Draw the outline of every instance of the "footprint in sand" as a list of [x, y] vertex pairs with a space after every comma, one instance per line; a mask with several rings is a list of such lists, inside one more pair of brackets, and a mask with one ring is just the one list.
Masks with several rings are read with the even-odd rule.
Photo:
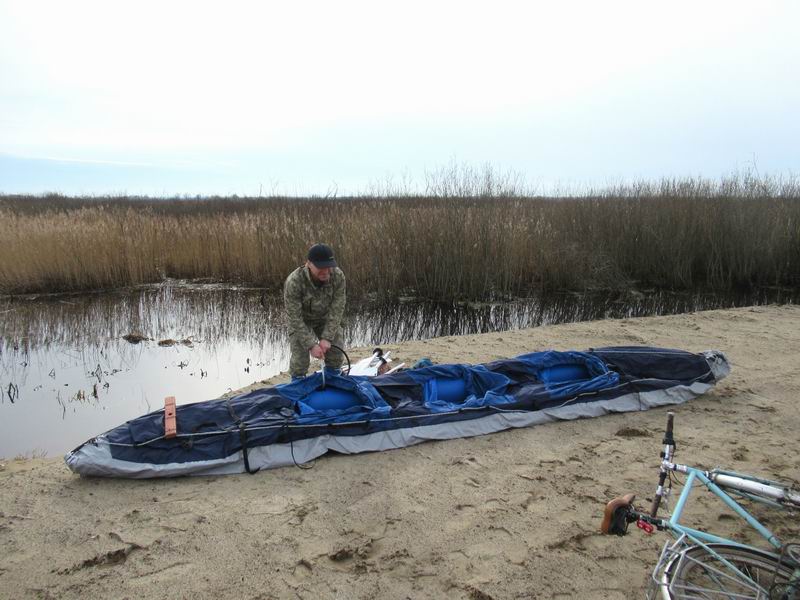
[[498, 499], [489, 499], [480, 507], [483, 512], [496, 512], [503, 509], [505, 505], [505, 501]]
[[452, 465], [461, 465], [466, 466], [477, 469], [483, 468], [484, 466], [476, 457], [472, 456], [465, 456], [457, 459], [451, 462]]
[[194, 563], [180, 561], [159, 568], [153, 571], [148, 572], [135, 577], [130, 580], [133, 586], [150, 585], [155, 581], [173, 582], [185, 578], [191, 577], [194, 572], [197, 572]]

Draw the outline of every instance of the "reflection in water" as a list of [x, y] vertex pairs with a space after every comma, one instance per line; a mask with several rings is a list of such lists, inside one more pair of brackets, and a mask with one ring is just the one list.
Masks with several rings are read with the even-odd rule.
[[271, 335], [275, 338], [282, 322], [281, 306], [273, 301], [262, 305], [260, 290], [222, 288], [215, 286], [164, 285], [129, 291], [96, 295], [28, 300], [8, 299], [0, 302], [0, 312], [3, 318], [2, 340], [5, 345], [13, 344], [15, 350], [27, 350], [58, 343], [101, 346], [107, 341], [117, 341], [125, 335], [137, 333], [156, 340], [190, 340], [194, 342], [213, 343], [221, 339], [251, 340]]
[[[162, 407], [164, 396], [175, 395], [180, 403], [210, 399], [285, 371], [288, 366], [286, 328], [280, 297], [262, 297], [261, 290], [174, 284], [99, 295], [0, 300], [0, 457], [34, 452], [60, 453], [125, 420]], [[574, 321], [667, 314], [771, 302], [797, 302], [797, 294], [774, 291], [745, 296], [657, 294], [561, 294], [494, 304], [441, 305], [410, 300], [392, 304], [349, 306], [345, 336], [347, 347], [368, 347], [415, 339], [499, 331]], [[137, 344], [123, 340], [130, 333], [146, 339]]]
[[795, 303], [800, 297], [800, 292], [777, 290], [767, 290], [754, 294], [728, 295], [702, 294], [682, 294], [663, 292], [648, 294], [635, 293], [557, 294], [493, 304], [440, 304], [420, 302], [409, 302], [387, 305], [367, 305], [358, 308], [348, 327], [348, 340], [352, 341], [351, 345], [368, 345], [434, 337], [505, 331], [553, 324], [612, 318], [626, 318], [683, 313], [706, 310], [773, 303]]
[[[259, 291], [171, 285], [102, 295], [0, 301], [0, 384], [4, 393], [0, 405], [0, 457], [35, 452], [59, 453], [123, 421], [163, 406], [163, 397], [174, 394], [181, 403], [210, 399], [277, 374], [287, 361], [280, 306], [274, 302], [262, 307]], [[148, 339], [134, 344], [122, 339], [133, 332]]]

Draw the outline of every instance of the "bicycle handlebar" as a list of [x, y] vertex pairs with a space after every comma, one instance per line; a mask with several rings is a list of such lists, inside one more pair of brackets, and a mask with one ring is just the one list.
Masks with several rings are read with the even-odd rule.
[[[674, 412], [667, 412], [667, 424], [664, 436], [662, 442], [664, 445], [664, 449], [661, 454], [662, 460], [671, 461], [675, 446], [673, 434]], [[662, 464], [659, 476], [659, 483], [651, 506], [650, 515], [652, 518], [656, 518], [661, 501], [664, 496], [664, 485], [668, 475], [668, 471]]]
[[667, 424], [664, 437], [662, 443], [666, 445], [675, 446], [673, 435], [673, 431], [674, 413], [670, 411], [667, 414]]

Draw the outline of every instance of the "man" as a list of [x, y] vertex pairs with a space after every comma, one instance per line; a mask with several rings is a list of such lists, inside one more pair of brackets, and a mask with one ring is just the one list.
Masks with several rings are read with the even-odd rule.
[[315, 244], [309, 250], [305, 264], [295, 270], [287, 277], [284, 287], [284, 300], [288, 319], [291, 356], [290, 361], [290, 374], [293, 379], [304, 377], [307, 373], [311, 357], [325, 360], [325, 368], [337, 369], [341, 367], [344, 359], [342, 352], [333, 346], [343, 347], [342, 322], [346, 299], [345, 275], [337, 266], [332, 249], [327, 244]]

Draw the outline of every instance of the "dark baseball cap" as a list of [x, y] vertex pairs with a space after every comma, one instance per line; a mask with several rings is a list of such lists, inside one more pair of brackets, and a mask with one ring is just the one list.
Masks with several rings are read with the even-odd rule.
[[337, 265], [334, 256], [333, 250], [326, 244], [314, 244], [309, 250], [307, 258], [315, 267], [319, 268], [336, 267]]

